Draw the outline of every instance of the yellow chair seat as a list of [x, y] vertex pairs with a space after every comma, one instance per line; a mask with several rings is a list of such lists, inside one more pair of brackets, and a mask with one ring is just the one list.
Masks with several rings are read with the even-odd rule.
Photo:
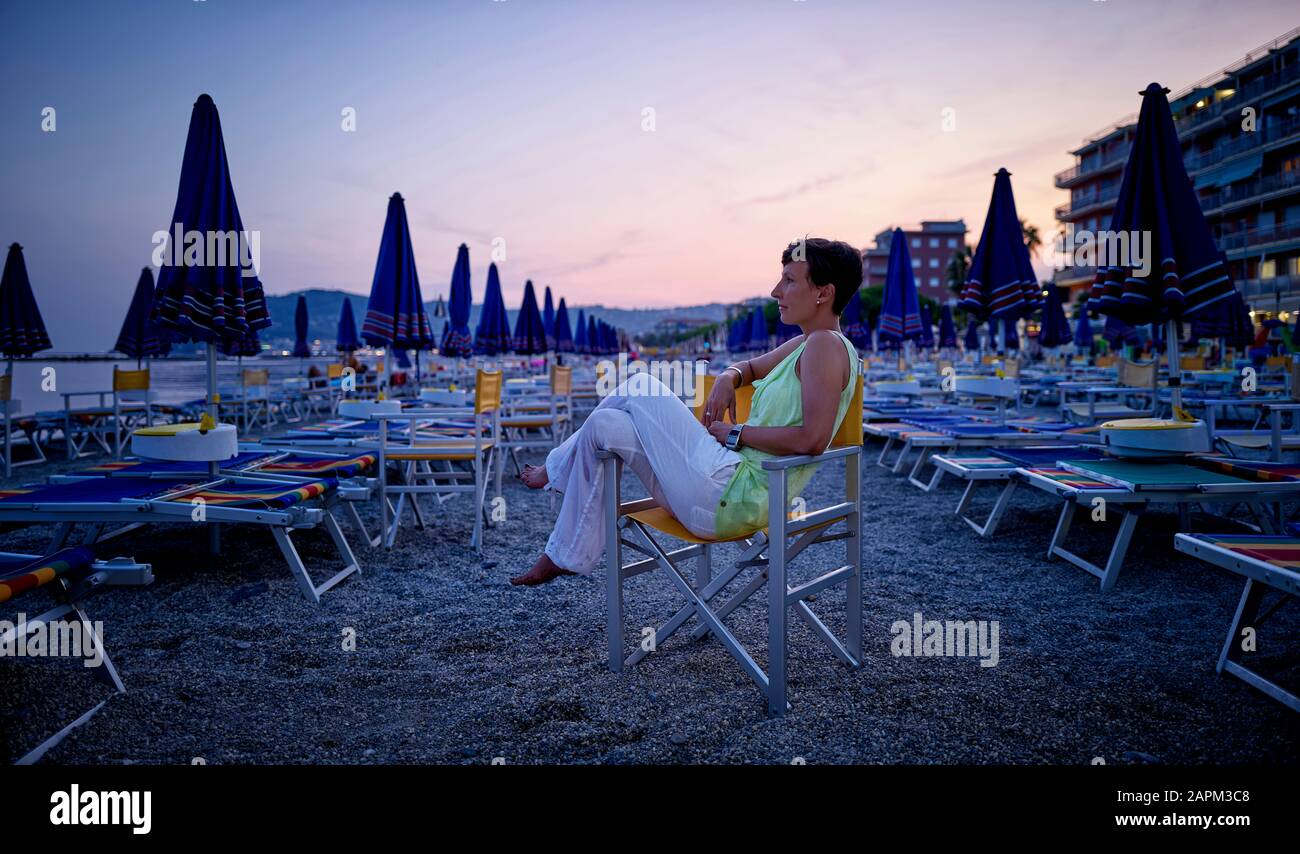
[[[627, 514], [632, 518], [660, 532], [678, 539], [695, 544], [733, 542], [752, 537], [758, 529], [726, 538], [700, 538], [684, 527], [680, 521], [667, 509], [660, 506]], [[843, 516], [833, 519], [827, 519], [814, 527], [818, 528], [829, 526]], [[794, 520], [796, 515], [790, 514], [787, 518]], [[766, 527], [760, 530], [767, 532]]]

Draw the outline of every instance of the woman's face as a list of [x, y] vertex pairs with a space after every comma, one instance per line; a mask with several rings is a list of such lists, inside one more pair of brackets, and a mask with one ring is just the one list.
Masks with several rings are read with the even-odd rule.
[[[809, 278], [807, 261], [792, 261], [784, 265], [780, 279], [770, 294], [777, 302], [782, 322], [790, 325], [801, 326], [811, 320], [826, 304], [822, 291], [831, 289], [829, 285], [824, 288], [815, 287]], [[823, 298], [823, 303], [818, 304], [818, 298]]]

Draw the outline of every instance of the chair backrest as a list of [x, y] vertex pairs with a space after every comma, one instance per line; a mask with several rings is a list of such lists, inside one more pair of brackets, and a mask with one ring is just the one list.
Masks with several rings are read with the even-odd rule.
[[1288, 356], [1271, 356], [1266, 359], [1266, 367], [1273, 368], [1282, 368], [1286, 367], [1288, 361], [1290, 360]]
[[1016, 378], [1020, 376], [1020, 362], [1016, 359], [1005, 359], [1003, 363], [1003, 372], [1006, 377], [1012, 378]]
[[0, 375], [0, 402], [9, 402], [12, 398], [12, 376], [6, 372]]
[[149, 390], [150, 386], [150, 370], [147, 368], [135, 370], [120, 370], [115, 365], [113, 376], [113, 392]]
[[243, 384], [246, 386], [264, 386], [269, 384], [270, 380], [269, 369], [262, 368], [260, 369], [244, 369], [242, 377]]
[[343, 364], [335, 363], [329, 363], [327, 366], [327, 379], [336, 379], [342, 377], [344, 368]]
[[1198, 355], [1180, 356], [1180, 364], [1182, 370], [1204, 370], [1206, 366], [1206, 357]]
[[476, 372], [475, 399], [475, 413], [480, 414], [497, 409], [501, 406], [502, 384], [502, 371], [485, 371], [479, 368]]
[[941, 358], [936, 361], [936, 368], [938, 373], [942, 375], [946, 369], [954, 368], [954, 362], [950, 359], [945, 359]]
[[[864, 376], [860, 371], [856, 378], [856, 387], [841, 425], [831, 442], [831, 446], [846, 446], [861, 445], [863, 441], [862, 403], [864, 394]], [[750, 384], [736, 390], [737, 418], [741, 423], [748, 419], [752, 402], [753, 388]], [[713, 375], [705, 375], [703, 379], [704, 387], [699, 404], [692, 408], [697, 418], [701, 416], [704, 402], [708, 397], [717, 378]], [[729, 421], [728, 414], [724, 413], [721, 420]]]
[[1117, 357], [1113, 355], [1105, 355], [1103, 356], [1097, 356], [1094, 361], [1094, 365], [1099, 368], [1111, 367], [1117, 363]]
[[572, 388], [572, 368], [553, 365], [551, 371], [551, 391], [553, 395], [564, 396], [571, 394]]
[[[746, 385], [736, 389], [736, 414], [739, 422], [743, 422], [748, 419], [752, 401], [753, 389], [752, 385]], [[699, 398], [700, 403], [691, 408], [698, 420], [702, 416], [704, 404], [707, 400], [717, 379], [715, 375], [707, 374], [700, 378], [703, 382], [703, 390]], [[720, 413], [720, 420], [729, 420], [728, 413]]]
[[1125, 358], [1120, 358], [1118, 362], [1118, 381], [1120, 385], [1132, 388], [1147, 388], [1154, 387], [1155, 383], [1157, 366], [1156, 362], [1142, 363], [1133, 362]]

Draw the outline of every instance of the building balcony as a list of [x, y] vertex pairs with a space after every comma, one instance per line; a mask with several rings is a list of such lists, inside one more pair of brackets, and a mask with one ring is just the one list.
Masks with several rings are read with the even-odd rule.
[[1070, 202], [1055, 209], [1055, 216], [1058, 221], [1071, 221], [1094, 211], [1103, 210], [1108, 206], [1112, 206], [1117, 199], [1119, 187], [1117, 186], [1103, 191], [1093, 191], [1074, 195]]
[[1261, 178], [1229, 185], [1211, 194], [1201, 197], [1200, 202], [1203, 213], [1209, 216], [1247, 204], [1258, 202], [1272, 196], [1285, 195], [1300, 191], [1300, 172], [1291, 171], [1279, 173]]
[[1057, 173], [1054, 177], [1055, 187], [1062, 189], [1068, 189], [1084, 182], [1098, 175], [1122, 166], [1126, 160], [1131, 150], [1131, 142], [1095, 162], [1081, 163]]
[[1300, 80], [1300, 65], [1294, 65], [1246, 84], [1232, 95], [1175, 121], [1176, 128], [1180, 137], [1185, 137], [1189, 134], [1198, 132], [1213, 120], [1221, 117], [1230, 111], [1239, 116], [1238, 108], [1250, 105], [1251, 101]]
[[1261, 146], [1268, 146], [1285, 141], [1300, 134], [1300, 115], [1283, 121], [1273, 122], [1253, 133], [1246, 133], [1228, 143], [1222, 144], [1204, 152], [1188, 153], [1183, 160], [1189, 174], [1217, 165], [1225, 159]]
[[1242, 295], [1247, 302], [1256, 301], [1275, 300], [1300, 295], [1300, 277], [1292, 276], [1279, 276], [1270, 278], [1242, 280], [1238, 284], [1241, 290]]
[[1252, 255], [1255, 250], [1266, 249], [1271, 246], [1300, 240], [1300, 222], [1291, 222], [1262, 227], [1221, 235], [1217, 239], [1220, 249], [1226, 253], [1240, 252]]

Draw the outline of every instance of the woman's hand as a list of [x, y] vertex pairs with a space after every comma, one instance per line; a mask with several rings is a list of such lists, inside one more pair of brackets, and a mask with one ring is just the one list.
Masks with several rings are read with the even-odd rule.
[[734, 425], [718, 421], [714, 421], [707, 426], [708, 432], [721, 444], [725, 446], [726, 440], [731, 430]]
[[714, 381], [709, 397], [705, 402], [700, 422], [713, 433], [713, 423], [720, 422], [724, 414], [728, 416], [734, 424], [736, 418], [735, 371], [726, 371]]

